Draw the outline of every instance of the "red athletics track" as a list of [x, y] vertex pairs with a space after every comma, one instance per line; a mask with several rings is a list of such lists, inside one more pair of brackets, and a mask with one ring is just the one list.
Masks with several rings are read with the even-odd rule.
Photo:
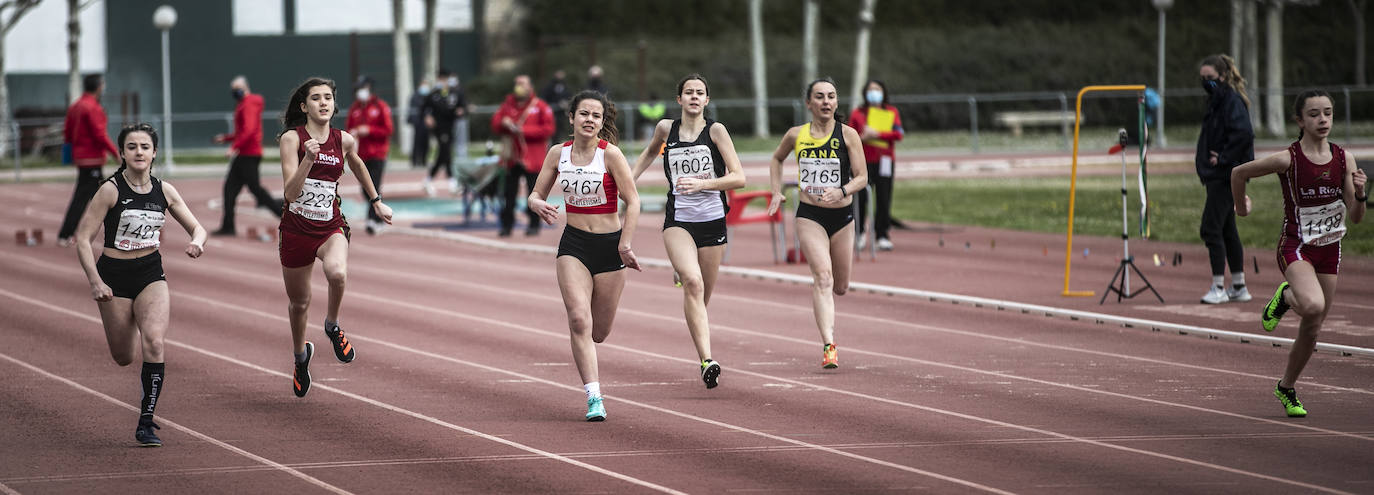
[[[0, 491], [24, 493], [163, 491], [212, 493], [393, 492], [888, 492], [892, 491], [1056, 493], [1145, 492], [1374, 492], [1374, 393], [1368, 387], [1374, 360], [1318, 354], [1299, 385], [1312, 416], [1289, 420], [1269, 393], [1287, 351], [865, 293], [838, 298], [839, 370], [823, 370], [806, 286], [723, 275], [711, 305], [715, 356], [727, 366], [719, 389], [704, 390], [681, 316], [681, 295], [662, 268], [630, 275], [613, 334], [599, 349], [609, 421], [585, 424], [583, 398], [569, 354], [565, 319], [548, 256], [407, 235], [356, 236], [351, 249], [349, 290], [341, 320], [359, 350], [358, 361], [341, 366], [322, 351], [313, 363], [314, 388], [305, 400], [291, 396], [285, 302], [274, 245], [239, 239], [213, 239], [199, 261], [179, 254], [187, 236], [169, 226], [163, 255], [173, 293], [166, 396], [158, 408], [165, 448], [133, 448], [138, 368], [118, 368], [109, 359], [95, 309], [72, 251], [51, 247], [52, 230], [71, 191], [68, 183], [0, 186], [0, 228], [44, 226], [50, 241], [43, 247], [0, 246], [0, 332], [6, 344], [0, 351], [0, 411], [9, 419], [0, 433]], [[951, 247], [921, 246], [935, 234], [901, 232], [898, 252], [859, 266], [855, 280], [1093, 309], [1097, 301], [1058, 299], [1055, 264], [1011, 249], [1044, 240], [1001, 241], [983, 257]], [[762, 228], [737, 231], [733, 264], [773, 270]], [[201, 206], [218, 194], [219, 179], [174, 180], [206, 225], [217, 226], [219, 213]], [[1180, 270], [1142, 267], [1175, 305], [1194, 288]], [[1155, 304], [1139, 299], [1101, 309], [1199, 325], [1208, 317], [1141, 309]], [[662, 258], [657, 214], [645, 214], [635, 245], [641, 256]], [[1093, 263], [1075, 264], [1076, 289], [1104, 285], [1116, 261]], [[316, 277], [312, 325], [322, 318], [323, 277]], [[1361, 307], [1337, 307], [1348, 321], [1365, 323]], [[1251, 283], [1257, 287], [1277, 273], [1269, 265]], [[557, 234], [548, 232], [532, 242], [552, 245]], [[1344, 290], [1339, 294], [1352, 304], [1369, 304]], [[1203, 325], [1240, 331], [1239, 323]], [[1348, 336], [1351, 346], [1369, 338]]]

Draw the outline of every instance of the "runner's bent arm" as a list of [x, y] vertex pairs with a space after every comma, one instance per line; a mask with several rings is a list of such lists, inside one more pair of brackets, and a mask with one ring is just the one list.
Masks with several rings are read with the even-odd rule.
[[1285, 172], [1289, 167], [1290, 158], [1288, 150], [1284, 150], [1238, 166], [1233, 168], [1231, 176], [1232, 193], [1237, 215], [1244, 216], [1249, 214], [1250, 208], [1246, 201], [1246, 185], [1248, 180], [1266, 175]]
[[168, 209], [173, 218], [193, 237], [186, 249], [187, 255], [193, 258], [197, 258], [203, 253], [206, 236], [206, 231], [188, 207], [176, 188], [164, 181], [163, 188], [168, 204]]
[[801, 127], [792, 127], [786, 133], [770, 159], [770, 190], [773, 194], [768, 206], [767, 214], [773, 215], [786, 199], [782, 191], [782, 164], [793, 151]]
[[[305, 181], [315, 157], [314, 153], [306, 153], [304, 159], [298, 159], [297, 151], [301, 145], [298, 135], [292, 131], [288, 131], [279, 138], [279, 148], [284, 186], [284, 197], [287, 204], [296, 200], [302, 193]], [[314, 142], [313, 138], [307, 142]]]
[[96, 268], [96, 260], [92, 251], [91, 240], [94, 239], [105, 215], [115, 204], [118, 198], [118, 191], [113, 181], [106, 181], [100, 187], [89, 203], [78, 224], [74, 237], [79, 261], [86, 275], [92, 291], [93, 299], [103, 302], [113, 298], [111, 289], [103, 282]]
[[342, 147], [346, 162], [368, 196], [364, 199], [369, 202], [369, 207], [375, 209], [380, 217], [388, 224], [392, 224], [392, 210], [381, 200], [368, 171], [366, 164], [357, 153], [357, 140], [346, 132], [341, 132], [342, 140]]
[[608, 145], [604, 156], [607, 169], [616, 182], [619, 198], [625, 202], [624, 217], [618, 249], [622, 260], [627, 267], [637, 270], [641, 270], [636, 258], [631, 251], [632, 242], [640, 210], [640, 201], [627, 160], [617, 145]]
[[548, 225], [552, 225], [558, 219], [558, 207], [549, 204], [546, 200], [558, 173], [557, 167], [562, 145], [553, 145], [546, 155], [543, 165], [527, 199], [528, 207], [542, 218]]
[[[1368, 194], [1365, 190], [1367, 179], [1365, 172], [1357, 167], [1353, 154], [1347, 151], [1345, 153], [1346, 173], [1344, 179], [1344, 198], [1351, 222], [1357, 224], [1361, 222], [1366, 211], [1367, 207]], [[1364, 201], [1359, 200], [1362, 195]]]
[[637, 181], [642, 174], [661, 154], [659, 151], [662, 147], [671, 128], [671, 120], [662, 119], [655, 126], [654, 132], [645, 148], [638, 156], [632, 168], [632, 178]]

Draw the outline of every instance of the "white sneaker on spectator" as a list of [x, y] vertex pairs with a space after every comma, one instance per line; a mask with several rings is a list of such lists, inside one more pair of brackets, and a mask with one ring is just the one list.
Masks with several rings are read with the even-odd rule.
[[893, 251], [894, 247], [893, 243], [887, 238], [879, 238], [876, 242], [876, 246], [878, 250], [883, 251]]
[[450, 178], [448, 181], [448, 186], [450, 194], [457, 194], [459, 190], [459, 186], [458, 182], [456, 178]]
[[426, 178], [423, 183], [423, 188], [425, 192], [428, 197], [433, 197], [435, 194], [435, 190], [432, 183], [432, 179]]
[[857, 249], [860, 250], [864, 249], [867, 245], [867, 236], [860, 233], [857, 242]]
[[1214, 286], [1201, 298], [1201, 302], [1205, 304], [1219, 304], [1228, 302], [1230, 300], [1226, 290], [1221, 286]]
[[1229, 302], [1243, 302], [1250, 301], [1252, 298], [1246, 286], [1242, 285], [1238, 290], [1233, 287], [1226, 290]]

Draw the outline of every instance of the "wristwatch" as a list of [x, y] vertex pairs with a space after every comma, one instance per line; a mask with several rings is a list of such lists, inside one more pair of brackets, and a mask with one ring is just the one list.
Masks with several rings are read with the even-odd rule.
[[382, 200], [382, 195], [379, 193], [376, 197], [372, 198], [369, 202], [370, 204], [374, 204]]

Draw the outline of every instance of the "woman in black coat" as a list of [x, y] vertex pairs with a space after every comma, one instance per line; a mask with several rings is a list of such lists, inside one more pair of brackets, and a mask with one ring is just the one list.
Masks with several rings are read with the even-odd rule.
[[[1245, 88], [1245, 82], [1231, 57], [1223, 54], [1204, 57], [1199, 66], [1202, 87], [1207, 93], [1207, 107], [1197, 144], [1195, 163], [1197, 173], [1207, 192], [1199, 233], [1209, 252], [1212, 280], [1208, 291], [1200, 301], [1206, 304], [1218, 304], [1232, 301], [1243, 302], [1251, 299], [1244, 280], [1243, 248], [1237, 231], [1230, 180], [1232, 167], [1254, 160], [1254, 137], [1249, 114], [1249, 101]], [[1224, 271], [1228, 264], [1231, 271], [1231, 286], [1224, 285]]]

